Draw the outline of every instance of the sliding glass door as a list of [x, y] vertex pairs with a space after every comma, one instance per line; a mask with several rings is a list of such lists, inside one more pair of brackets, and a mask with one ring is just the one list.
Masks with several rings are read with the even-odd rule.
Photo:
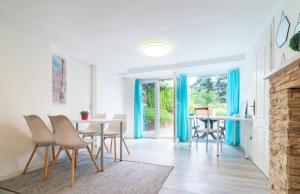
[[142, 86], [143, 102], [144, 129], [143, 136], [146, 137], [158, 137], [159, 135], [158, 122], [159, 118], [157, 118], [158, 104], [156, 98], [157, 98], [157, 94], [156, 89], [157, 91], [157, 85], [156, 80], [147, 80], [142, 82]]
[[173, 119], [173, 115], [174, 107], [173, 109], [174, 102], [174, 98], [173, 79], [168, 79], [160, 80], [157, 79], [153, 80], [146, 80], [142, 81], [143, 104], [144, 116], [144, 131], [143, 133], [144, 137], [151, 137], [155, 138], [162, 137], [173, 137], [174, 132]]
[[159, 92], [160, 96], [159, 100], [160, 110], [160, 123], [159, 127], [160, 133], [160, 137], [165, 137], [170, 138], [168, 137], [173, 137], [174, 125], [174, 84], [173, 79], [162, 79], [164, 80], [159, 80]]

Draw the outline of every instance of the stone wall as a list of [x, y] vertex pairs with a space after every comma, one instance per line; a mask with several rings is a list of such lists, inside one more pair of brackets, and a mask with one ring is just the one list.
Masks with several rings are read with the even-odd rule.
[[290, 66], [270, 77], [270, 118], [269, 122], [270, 154], [270, 181], [271, 193], [277, 194], [286, 193], [292, 194], [296, 193], [300, 193], [300, 88], [300, 68], [299, 63]]

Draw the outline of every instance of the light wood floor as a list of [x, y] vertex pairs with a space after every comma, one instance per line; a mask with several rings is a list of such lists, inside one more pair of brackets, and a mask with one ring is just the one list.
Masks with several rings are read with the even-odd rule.
[[167, 165], [171, 165], [175, 167], [161, 189], [159, 194], [168, 194], [172, 193], [176, 194], [185, 193], [216, 194], [268, 194], [268, 179], [253, 165], [251, 161], [245, 159], [243, 153], [239, 148], [235, 148], [227, 145], [224, 146], [222, 155], [219, 159], [215, 156], [216, 148], [214, 143], [210, 143], [209, 151], [208, 155], [205, 151], [205, 144], [200, 142], [197, 150], [195, 144], [189, 149], [188, 144], [184, 143], [174, 145], [171, 139], [138, 139], [140, 140], [131, 139], [127, 140], [131, 153], [129, 157], [124, 148], [124, 159], [128, 160]]

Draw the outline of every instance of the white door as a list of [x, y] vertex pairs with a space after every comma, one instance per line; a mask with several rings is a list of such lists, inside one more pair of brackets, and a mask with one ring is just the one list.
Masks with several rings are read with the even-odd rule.
[[143, 113], [144, 118], [143, 119], [144, 127], [143, 136], [146, 137], [150, 137], [155, 138], [159, 137], [159, 126], [160, 128], [159, 122], [160, 118], [158, 117], [160, 116], [159, 111], [159, 94], [158, 80], [143, 80], [142, 83], [143, 103], [143, 107], [144, 115]]
[[[174, 94], [173, 82], [173, 78], [165, 79], [142, 80], [143, 105], [144, 115], [143, 121], [144, 125], [144, 129], [143, 133], [144, 137], [157, 138], [173, 138], [174, 131], [173, 116], [173, 112], [174, 108], [173, 105], [174, 99], [173, 92]], [[159, 107], [162, 105], [164, 107]], [[162, 116], [162, 118], [159, 117]]]
[[269, 100], [269, 85], [268, 80], [263, 79], [270, 71], [273, 66], [272, 64], [273, 62], [272, 39], [272, 28], [266, 32], [264, 38], [265, 42], [261, 42], [263, 43], [261, 47], [257, 48], [256, 53], [255, 83], [255, 115], [253, 124], [252, 145], [252, 159], [255, 164], [264, 172], [264, 174], [268, 176], [269, 162]]

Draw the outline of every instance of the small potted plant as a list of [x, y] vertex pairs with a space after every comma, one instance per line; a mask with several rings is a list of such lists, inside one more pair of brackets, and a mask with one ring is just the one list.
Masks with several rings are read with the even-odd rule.
[[88, 118], [89, 112], [87, 111], [81, 111], [80, 113], [82, 121], [83, 120], [87, 120]]
[[289, 45], [292, 50], [297, 51], [299, 52], [300, 50], [300, 32], [298, 32], [291, 38], [290, 43], [290, 45]]

